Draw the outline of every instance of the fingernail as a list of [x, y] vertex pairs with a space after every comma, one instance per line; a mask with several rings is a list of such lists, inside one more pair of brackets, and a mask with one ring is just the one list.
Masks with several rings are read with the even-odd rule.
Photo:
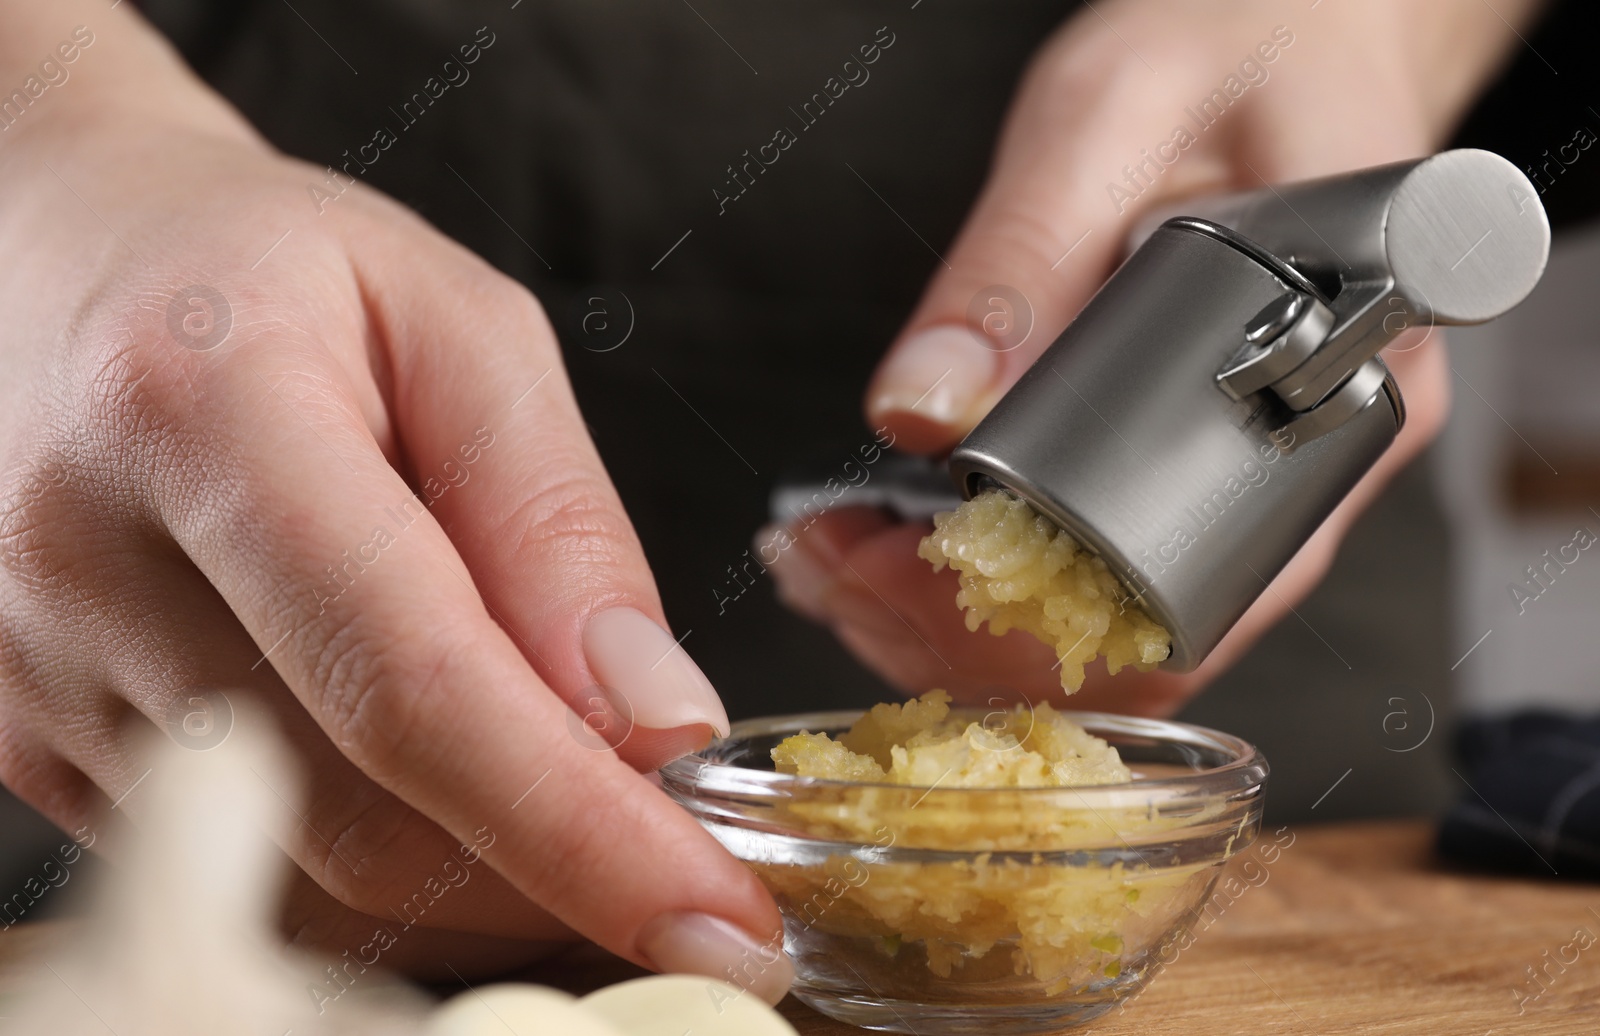
[[783, 951], [780, 937], [761, 943], [738, 927], [720, 918], [698, 913], [673, 913], [659, 916], [641, 929], [638, 951], [661, 972], [696, 974], [723, 980], [746, 990], [775, 1006], [788, 991], [795, 978], [792, 965]]
[[905, 411], [943, 424], [960, 424], [970, 417], [998, 373], [997, 352], [981, 344], [965, 326], [943, 325], [921, 331], [895, 349], [877, 375], [869, 408], [876, 418], [890, 411]]
[[672, 635], [645, 614], [631, 607], [616, 607], [593, 615], [585, 626], [582, 637], [585, 657], [597, 682], [625, 697], [632, 710], [634, 724], [660, 730], [703, 724], [725, 737], [729, 731], [727, 714], [713, 686]]

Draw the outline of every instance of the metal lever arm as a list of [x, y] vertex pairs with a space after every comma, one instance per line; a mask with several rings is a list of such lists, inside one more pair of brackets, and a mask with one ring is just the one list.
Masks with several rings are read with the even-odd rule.
[[[1508, 160], [1484, 150], [1462, 149], [1358, 173], [1182, 203], [1150, 217], [1140, 228], [1146, 234], [1162, 221], [1177, 215], [1198, 217], [1234, 230], [1305, 276], [1314, 288], [1294, 291], [1282, 301], [1279, 324], [1218, 373], [1218, 384], [1234, 398], [1269, 387], [1293, 410], [1309, 413], [1358, 375], [1400, 332], [1416, 326], [1477, 324], [1497, 317], [1522, 301], [1541, 277], [1549, 251], [1550, 229], [1533, 184]], [[1377, 392], [1382, 376], [1369, 372], [1360, 378]], [[1270, 305], [1251, 332], [1274, 323]]]

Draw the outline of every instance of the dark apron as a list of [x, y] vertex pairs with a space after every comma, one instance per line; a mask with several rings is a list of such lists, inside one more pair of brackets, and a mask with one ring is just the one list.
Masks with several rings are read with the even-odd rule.
[[[733, 716], [866, 705], [892, 694], [819, 628], [787, 613], [744, 553], [765, 517], [768, 488], [786, 470], [845, 462], [871, 437], [859, 410], [865, 381], [938, 262], [916, 235], [942, 249], [951, 239], [982, 182], [1000, 119], [1029, 54], [1072, 7], [1056, 3], [872, 2], [743, 3], [719, 0], [500, 2], [225, 0], [204, 4], [159, 0], [145, 5], [200, 71], [288, 153], [350, 168], [535, 290], [553, 319], [590, 429], [642, 538], [674, 629], [723, 694]], [[1429, 810], [1442, 801], [1444, 736], [1404, 755], [1386, 750], [1383, 724], [1396, 694], [1448, 708], [1449, 626], [1445, 604], [1446, 530], [1423, 465], [1414, 466], [1358, 526], [1327, 584], [1200, 700], [1185, 715], [1255, 740], [1275, 763], [1272, 800], [1278, 819], [1300, 815], [1348, 767], [1354, 771], [1315, 816]]]

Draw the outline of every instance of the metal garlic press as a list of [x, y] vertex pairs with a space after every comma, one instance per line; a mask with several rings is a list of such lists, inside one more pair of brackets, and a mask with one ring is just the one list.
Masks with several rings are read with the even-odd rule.
[[1488, 322], [1525, 299], [1544, 272], [1550, 229], [1533, 184], [1509, 161], [1483, 150], [1455, 150], [1422, 159], [1329, 178], [1186, 202], [1147, 221], [1131, 254], [1075, 319], [949, 457], [950, 473], [966, 498], [996, 485], [1022, 498], [1103, 558], [1141, 606], [1173, 635], [1168, 670], [1189, 671], [1201, 662], [1392, 442], [1404, 422], [1404, 400], [1378, 353], [1408, 328]]

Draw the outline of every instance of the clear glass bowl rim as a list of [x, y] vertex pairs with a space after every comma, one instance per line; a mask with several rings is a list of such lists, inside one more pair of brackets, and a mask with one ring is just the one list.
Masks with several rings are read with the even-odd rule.
[[752, 718], [733, 723], [728, 737], [715, 739], [705, 750], [672, 761], [660, 770], [664, 786], [692, 796], [701, 794], [780, 799], [804, 799], [808, 793], [834, 795], [845, 789], [880, 789], [903, 793], [919, 791], [947, 807], [981, 809], [984, 798], [1002, 796], [1055, 809], [1127, 806], [1131, 794], [1150, 800], [1238, 798], [1260, 794], [1270, 771], [1265, 758], [1255, 746], [1241, 738], [1206, 727], [1170, 720], [1107, 713], [1056, 709], [1057, 713], [1101, 736], [1110, 734], [1199, 747], [1222, 752], [1227, 762], [1185, 774], [1145, 778], [1120, 783], [1071, 787], [920, 788], [916, 786], [796, 776], [717, 761], [704, 754], [727, 742], [767, 735], [842, 729], [863, 716], [865, 710], [841, 710]]

